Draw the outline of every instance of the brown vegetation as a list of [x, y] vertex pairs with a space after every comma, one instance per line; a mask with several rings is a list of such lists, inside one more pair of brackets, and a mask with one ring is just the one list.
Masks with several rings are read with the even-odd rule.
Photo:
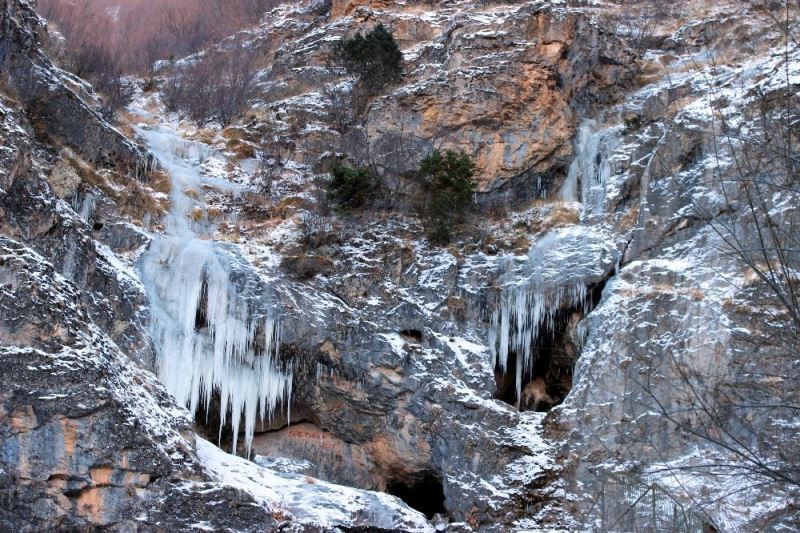
[[119, 73], [145, 72], [154, 61], [183, 57], [199, 50], [206, 44], [219, 40], [250, 24], [255, 23], [265, 11], [279, 4], [278, 0], [38, 0], [38, 10], [66, 40], [60, 49], [71, 68], [80, 76], [84, 71], [105, 68], [109, 62]]
[[[164, 100], [169, 109], [185, 111], [195, 120], [201, 123], [214, 119], [223, 124], [228, 124], [246, 109], [248, 101], [253, 95], [258, 54], [252, 48], [237, 48], [231, 51], [210, 52], [175, 65], [162, 90]], [[239, 144], [239, 151], [235, 150], [238, 158], [252, 157], [255, 149]]]
[[203, 46], [221, 39], [248, 25], [255, 23], [264, 11], [278, 4], [279, 0], [39, 0], [38, 10], [62, 38], [53, 40], [49, 52], [62, 67], [91, 82], [103, 97], [102, 112], [108, 117], [126, 105], [130, 92], [121, 79], [126, 74], [143, 74], [150, 71], [155, 61], [184, 57], [200, 50]]

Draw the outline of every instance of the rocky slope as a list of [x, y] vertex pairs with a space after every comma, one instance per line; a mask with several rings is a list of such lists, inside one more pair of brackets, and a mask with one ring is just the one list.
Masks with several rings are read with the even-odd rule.
[[[26, 2], [3, 3], [4, 79], [8, 81], [0, 109], [3, 118], [2, 208], [2, 371], [0, 459], [1, 523], [3, 530], [33, 531], [105, 528], [166, 531], [197, 529], [259, 531], [274, 529], [320, 531], [334, 525], [426, 528], [424, 520], [394, 498], [319, 484], [317, 490], [309, 490], [310, 477], [270, 474], [253, 464], [232, 465], [222, 452], [195, 437], [190, 418], [147, 368], [153, 368], [152, 344], [146, 332], [147, 300], [141, 281], [97, 236], [102, 232], [118, 250], [148, 241], [142, 231], [122, 221], [110, 232], [98, 223], [89, 226], [56, 192], [56, 187], [86, 179], [106, 187], [131, 187], [132, 177], [144, 167], [142, 152], [104, 121], [75, 92], [65, 77], [38, 50], [37, 31], [42, 24]], [[51, 98], [60, 111], [53, 133], [42, 140], [30, 122], [31, 106], [38, 108], [26, 86], [30, 78], [16, 79], [18, 63], [47, 80]], [[115, 154], [114, 158], [101, 157], [97, 162], [115, 166], [99, 169], [74, 155], [70, 145], [90, 159], [93, 154]], [[264, 478], [259, 491], [247, 492], [246, 480]], [[365, 508], [373, 509], [374, 516], [362, 516]], [[109, 146], [118, 146], [119, 152], [105, 152]]]
[[[261, 25], [224, 41], [219, 48], [248, 46], [261, 54], [257, 94], [243, 120], [231, 126], [197, 125], [167, 111], [158, 90], [138, 91], [123, 121], [138, 147], [93, 112], [91, 89], [52, 66], [39, 49], [44, 28], [25, 0], [6, 0], [2, 6], [2, 245], [0, 436], [0, 524], [12, 530], [61, 528], [285, 530], [628, 530], [681, 516], [696, 530], [790, 530], [797, 525], [797, 495], [788, 484], [762, 483], [734, 468], [702, 474], [702, 465], [742, 461], [667, 418], [676, 408], [689, 428], [707, 423], [693, 406], [699, 399], [686, 374], [699, 375], [706, 391], [724, 391], [734, 381], [749, 391], [745, 369], [774, 356], [777, 375], [790, 376], [797, 370], [765, 346], [755, 351], [744, 333], [761, 330], [765, 319], [752, 272], [726, 252], [720, 226], [752, 230], [751, 212], [736, 179], [738, 158], [785, 111], [781, 104], [800, 86], [800, 53], [768, 18], [737, 2], [654, 8], [649, 2], [424, 2], [348, 1], [288, 3], [266, 14]], [[326, 212], [314, 185], [336, 156], [369, 160], [402, 184], [432, 146], [465, 150], [478, 162], [476, 210], [448, 248], [430, 244], [420, 221], [403, 202], [359, 213]], [[334, 42], [381, 22], [394, 33], [405, 55], [403, 79], [374, 96], [359, 95], [353, 80], [329, 61]], [[757, 425], [728, 411], [713, 421], [738, 440], [771, 440], [793, 457], [797, 412], [776, 410]], [[258, 193], [257, 151], [267, 149], [274, 177], [270, 193]], [[792, 195], [772, 197], [766, 207], [793, 221]], [[642, 493], [653, 499], [651, 515], [637, 504]], [[775, 395], [786, 391], [788, 379], [768, 383]]]

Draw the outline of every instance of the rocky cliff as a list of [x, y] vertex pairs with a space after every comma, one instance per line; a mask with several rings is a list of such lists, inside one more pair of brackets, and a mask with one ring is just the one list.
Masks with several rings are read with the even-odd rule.
[[[243, 119], [228, 127], [195, 123], [167, 110], [158, 88], [142, 84], [121, 122], [130, 140], [93, 112], [91, 89], [57, 68], [40, 51], [46, 28], [25, 0], [2, 2], [1, 256], [0, 523], [6, 529], [458, 531], [679, 529], [733, 531], [790, 530], [797, 526], [795, 410], [790, 396], [797, 366], [783, 344], [764, 341], [785, 319], [759, 261], [731, 252], [731, 237], [756, 234], [763, 214], [793, 228], [797, 205], [792, 179], [757, 192], [743, 185], [743, 162], [776, 150], [765, 138], [789, 139], [777, 152], [793, 154], [800, 64], [793, 21], [781, 26], [763, 10], [733, 2], [656, 6], [649, 2], [426, 2], [348, 1], [287, 3], [264, 15], [262, 23], [219, 44], [218, 51], [243, 47], [259, 52], [258, 89]], [[476, 161], [478, 188], [472, 212], [446, 248], [429, 242], [421, 220], [402, 198], [357, 213], [326, 210], [318, 184], [336, 158], [369, 162], [414, 194], [411, 175], [433, 147], [461, 149]], [[335, 42], [381, 23], [392, 32], [404, 50], [402, 79], [368, 95], [330, 59]], [[756, 166], [758, 176], [796, 175], [795, 168]], [[795, 256], [782, 260], [791, 289]], [[267, 192], [262, 183], [266, 162], [272, 179]]]

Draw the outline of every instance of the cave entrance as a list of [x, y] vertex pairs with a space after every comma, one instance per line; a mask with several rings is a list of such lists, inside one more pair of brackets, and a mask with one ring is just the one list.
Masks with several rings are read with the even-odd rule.
[[571, 389], [573, 369], [579, 354], [578, 342], [575, 336], [577, 324], [582, 317], [582, 313], [574, 312], [558, 318], [552, 333], [545, 332], [539, 336], [535, 345], [533, 368], [527, 379], [523, 379], [523, 389], [518, 404], [521, 411], [547, 412], [554, 407], [562, 403]]
[[517, 361], [516, 353], [511, 352], [508, 357], [507, 369], [504, 373], [498, 362], [495, 368], [494, 372], [496, 388], [494, 398], [514, 406], [518, 405], [517, 404], [516, 383], [515, 376]]
[[423, 335], [422, 331], [415, 329], [406, 329], [400, 331], [399, 334], [406, 339], [416, 343], [422, 343]]
[[[523, 373], [521, 397], [517, 397], [516, 378], [518, 356], [515, 352], [509, 353], [507, 369], [504, 373], [498, 365], [495, 369], [495, 398], [516, 407], [521, 411], [529, 411], [546, 412], [562, 402], [571, 389], [573, 368], [577, 359], [578, 351], [573, 340], [568, 337], [569, 326], [557, 322], [553, 333], [541, 333], [532, 348], [533, 352], [532, 368]], [[571, 319], [577, 322], [577, 317]]]
[[[562, 403], [572, 388], [574, 366], [580, 354], [580, 340], [577, 326], [584, 316], [583, 309], [566, 308], [559, 311], [554, 318], [552, 328], [542, 328], [537, 337], [533, 341], [531, 347], [531, 361], [523, 373], [521, 394], [517, 397], [516, 378], [518, 354], [512, 352], [508, 354], [508, 364], [505, 372], [497, 365], [495, 369], [495, 379], [496, 389], [493, 397], [516, 407], [521, 411], [530, 411], [545, 412]], [[588, 310], [592, 309], [599, 303], [604, 283], [588, 288], [587, 295]]]
[[426, 472], [420, 476], [412, 479], [392, 482], [388, 485], [386, 492], [398, 497], [410, 507], [424, 514], [428, 519], [432, 519], [436, 514], [446, 515], [444, 488], [441, 480], [430, 472]]
[[[221, 402], [219, 390], [214, 389], [211, 394], [211, 399], [207, 408], [204, 402], [200, 401], [196, 409], [194, 420], [194, 428], [197, 433], [227, 452], [230, 451], [233, 439], [233, 426], [232, 422], [235, 415], [229, 406], [227, 407], [225, 424], [221, 426]], [[278, 403], [271, 417], [263, 420], [257, 416], [254, 431], [254, 439], [262, 438], [266, 435], [279, 431], [291, 425], [298, 424], [305, 422], [319, 426], [319, 422], [311, 409], [301, 402], [293, 400], [289, 412], [292, 419], [287, 419], [287, 409], [283, 402]], [[244, 413], [239, 413], [240, 421], [239, 436], [237, 454], [246, 458], [246, 451], [244, 445]]]

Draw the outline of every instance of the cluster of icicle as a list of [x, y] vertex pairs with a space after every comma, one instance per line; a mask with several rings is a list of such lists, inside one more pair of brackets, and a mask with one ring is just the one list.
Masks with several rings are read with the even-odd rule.
[[83, 194], [79, 193], [76, 193], [72, 200], [71, 205], [73, 209], [87, 224], [92, 218], [97, 198], [96, 194], [89, 192]]
[[494, 312], [489, 342], [493, 357], [493, 365], [504, 373], [508, 372], [509, 354], [516, 353], [515, 384], [517, 407], [519, 407], [523, 385], [531, 379], [536, 362], [537, 354], [536, 342], [542, 334], [553, 334], [558, 311], [564, 308], [582, 309], [584, 313], [589, 311], [590, 302], [587, 298], [587, 288], [584, 283], [578, 282], [572, 285], [559, 287], [554, 290], [548, 290], [543, 285], [536, 283], [509, 286], [501, 292], [499, 306]]
[[[279, 365], [280, 325], [276, 311], [264, 310], [259, 279], [233, 245], [214, 241], [202, 233], [203, 225], [193, 223], [191, 213], [204, 207], [185, 191], [201, 189], [210, 179], [202, 174], [200, 166], [210, 150], [206, 147], [183, 140], [178, 132], [162, 126], [138, 130], [163, 169], [169, 173], [172, 181], [171, 209], [164, 222], [165, 235], [154, 235], [150, 246], [139, 262], [140, 273], [151, 303], [151, 332], [158, 356], [158, 374], [168, 391], [195, 416], [201, 405], [207, 414], [215, 391], [220, 396], [220, 439], [230, 411], [234, 453], [236, 453], [241, 422], [244, 417], [245, 445], [249, 456], [257, 421], [269, 422], [280, 404], [286, 408], [288, 420], [292, 385], [292, 368]], [[214, 184], [218, 189], [236, 192], [235, 185], [217, 179]]]
[[[241, 297], [229, 276], [227, 259], [210, 241], [196, 240], [189, 241], [166, 238], [151, 244], [153, 253], [146, 259], [154, 259], [156, 263], [144, 265], [144, 270], [154, 274], [146, 277], [155, 282], [154, 291], [160, 296], [152, 305], [151, 331], [157, 344], [159, 377], [178, 402], [188, 407], [193, 415], [201, 405], [208, 414], [214, 390], [220, 394], [220, 433], [230, 409], [234, 454], [237, 446], [241, 417], [244, 416], [245, 444], [249, 454], [257, 420], [270, 421], [278, 404], [284, 404], [288, 414], [292, 385], [292, 368], [281, 369], [278, 364], [280, 340], [280, 324], [276, 318], [255, 313], [247, 299]], [[203, 324], [198, 324], [198, 313], [202, 316]]]

